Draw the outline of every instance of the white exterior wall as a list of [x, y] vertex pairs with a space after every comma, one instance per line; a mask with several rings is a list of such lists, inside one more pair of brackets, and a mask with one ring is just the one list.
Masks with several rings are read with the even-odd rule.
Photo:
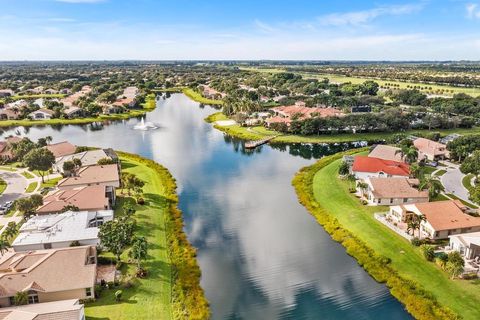
[[[95, 239], [74, 240], [68, 241], [51, 243], [52, 247], [50, 248], [54, 249], [63, 248], [68, 248], [73, 241], [79, 241], [81, 246], [89, 245], [92, 246], [96, 246], [100, 244], [100, 240], [97, 238]], [[42, 250], [47, 249], [43, 246], [49, 242], [44, 242], [46, 243], [29, 244], [19, 245], [13, 245], [12, 247], [16, 253], [17, 252], [29, 251], [38, 250]]]
[[404, 178], [408, 176], [392, 175], [388, 175], [382, 172], [378, 172], [374, 173], [370, 172], [366, 172], [352, 171], [356, 178], [360, 180], [364, 180], [367, 178], [373, 178], [371, 177], [380, 178], [392, 177], [397, 178]]

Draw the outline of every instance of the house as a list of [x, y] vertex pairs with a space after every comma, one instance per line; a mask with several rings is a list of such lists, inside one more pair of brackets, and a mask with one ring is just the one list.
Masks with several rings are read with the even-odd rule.
[[111, 149], [100, 149], [98, 150], [91, 150], [72, 154], [59, 157], [56, 157], [56, 161], [52, 168], [55, 172], [64, 173], [63, 164], [68, 161], [73, 161], [73, 159], [79, 159], [83, 166], [87, 166], [96, 165], [99, 160], [107, 158], [116, 161], [119, 159], [115, 152]]
[[37, 216], [31, 218], [24, 223], [21, 227], [18, 235], [11, 245], [15, 252], [49, 249], [67, 248], [71, 246], [72, 242], [77, 242], [82, 246], [98, 246], [100, 243], [98, 236], [100, 226], [105, 222], [113, 220], [114, 214], [112, 210], [103, 210], [101, 211], [69, 211], [64, 213], [51, 215]]
[[297, 101], [294, 105], [277, 107], [270, 109], [274, 112], [274, 116], [265, 120], [265, 123], [269, 126], [274, 123], [284, 123], [289, 126], [296, 116], [300, 120], [311, 118], [315, 116], [323, 118], [327, 117], [342, 116], [345, 114], [342, 111], [334, 108], [326, 107], [306, 107], [305, 103], [301, 101]]
[[366, 156], [355, 156], [353, 164], [351, 168], [351, 173], [354, 174], [357, 179], [361, 179], [363, 180], [369, 177], [409, 177], [410, 173], [410, 167], [406, 163], [395, 161], [387, 160]]
[[28, 292], [28, 304], [40, 303], [72, 299], [83, 299], [94, 298], [94, 287], [96, 280], [96, 248], [92, 246], [68, 247], [67, 248], [20, 252], [7, 252], [0, 259], [0, 307], [8, 307], [14, 305], [14, 296], [19, 292]]
[[0, 308], [0, 319], [7, 320], [85, 320], [84, 305], [80, 303], [78, 299], [71, 299], [69, 300], [65, 300], [41, 303], [37, 303], [20, 306], [4, 308]]
[[70, 106], [72, 107], [67, 108], [63, 111], [66, 116], [67, 117], [71, 119], [72, 118], [74, 118], [83, 117], [84, 113], [84, 109], [74, 106]]
[[418, 156], [419, 160], [424, 160], [435, 161], [447, 159], [449, 158], [449, 152], [444, 144], [427, 139], [423, 138], [418, 138], [413, 141], [414, 146], [418, 149]]
[[0, 120], [15, 120], [19, 119], [22, 114], [22, 113], [19, 109], [15, 108], [3, 108], [5, 109], [0, 109]]
[[123, 106], [115, 105], [104, 105], [102, 108], [104, 114], [120, 114], [124, 112], [125, 110]]
[[41, 108], [29, 114], [29, 118], [30, 116], [32, 119], [33, 120], [43, 120], [50, 119], [54, 116], [55, 112], [51, 110], [43, 108]]
[[91, 93], [92, 89], [90, 86], [83, 86], [80, 91], [77, 92], [60, 100], [66, 108], [69, 108], [76, 105], [77, 101], [82, 97], [90, 93]]
[[74, 154], [76, 151], [76, 146], [66, 141], [47, 145], [45, 148], [49, 150], [54, 154], [55, 158], [63, 157], [69, 155]]
[[453, 250], [457, 251], [467, 260], [471, 259], [475, 259], [480, 256], [480, 232], [473, 232], [469, 233], [465, 233], [454, 235], [449, 236], [449, 248]]
[[10, 89], [1, 89], [0, 92], [0, 97], [9, 97], [14, 95], [14, 91]]
[[367, 105], [360, 105], [358, 106], [352, 106], [350, 110], [352, 114], [353, 113], [370, 113], [372, 110], [371, 106]]
[[387, 145], [376, 145], [373, 149], [369, 154], [368, 157], [378, 158], [380, 159], [394, 161], [400, 162], [404, 162], [400, 153], [400, 148], [395, 147]]
[[62, 190], [88, 186], [106, 186], [106, 194], [112, 204], [115, 203], [116, 196], [114, 191], [121, 186], [119, 171], [119, 168], [117, 164], [110, 164], [108, 165], [97, 165], [82, 167], [77, 174], [77, 176], [63, 179], [58, 183], [57, 187]]
[[202, 86], [202, 95], [207, 98], [212, 99], [220, 99], [225, 97], [226, 95], [227, 94], [218, 91], [207, 85], [203, 85], [205, 86]]
[[109, 198], [107, 195], [107, 186], [82, 186], [70, 189], [58, 190], [51, 194], [44, 196], [43, 203], [35, 212], [40, 215], [53, 214], [61, 212], [65, 207], [72, 206], [76, 207], [80, 210], [94, 211], [110, 209], [114, 203], [110, 203]]
[[43, 93], [48, 94], [57, 94], [58, 92], [57, 90], [50, 88], [43, 91], [45, 92]]
[[403, 205], [391, 206], [388, 216], [399, 223], [404, 223], [408, 221], [411, 215], [421, 215], [425, 217], [425, 221], [420, 222], [420, 237], [434, 239], [446, 239], [451, 235], [480, 231], [480, 217], [476, 217], [466, 214], [467, 207], [457, 200], [448, 200], [446, 201], [429, 202]]
[[419, 182], [417, 179], [411, 179], [403, 177], [399, 178], [380, 178], [372, 177], [364, 179], [367, 186], [367, 190], [358, 190], [364, 197], [370, 205], [392, 205], [407, 204], [423, 202], [428, 202], [429, 198], [428, 191], [420, 191], [417, 189]]
[[135, 107], [135, 106], [137, 102], [137, 97], [139, 93], [139, 89], [136, 87], [132, 86], [124, 89], [123, 93], [117, 97], [117, 99], [112, 105], [112, 106], [121, 108], [126, 107], [131, 107], [129, 108]]

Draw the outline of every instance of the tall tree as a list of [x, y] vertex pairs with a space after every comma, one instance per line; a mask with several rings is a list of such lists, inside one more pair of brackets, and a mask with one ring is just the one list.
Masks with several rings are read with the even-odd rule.
[[141, 261], [147, 259], [148, 244], [145, 238], [145, 237], [134, 238], [132, 245], [131, 251], [129, 253], [130, 257], [136, 260], [138, 269], [141, 269]]
[[430, 199], [432, 199], [436, 197], [443, 191], [444, 191], [444, 187], [440, 180], [437, 177], [433, 176], [426, 176], [420, 181], [419, 190], [423, 190], [427, 189], [429, 194]]
[[120, 256], [127, 246], [131, 244], [134, 228], [135, 226], [133, 221], [127, 217], [121, 217], [107, 222], [100, 226], [99, 234], [99, 238], [102, 246], [115, 255], [118, 261], [120, 261]]
[[26, 154], [23, 160], [24, 165], [28, 167], [30, 171], [31, 170], [38, 170], [40, 174], [42, 179], [42, 184], [44, 181], [45, 172], [49, 170], [55, 162], [55, 158], [53, 154], [50, 150], [43, 148], [38, 148], [32, 150]]

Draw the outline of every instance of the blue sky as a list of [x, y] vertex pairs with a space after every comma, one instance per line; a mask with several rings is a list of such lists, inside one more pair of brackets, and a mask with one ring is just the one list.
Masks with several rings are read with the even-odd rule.
[[168, 0], [0, 0], [0, 60], [58, 60], [169, 59], [247, 59], [386, 60], [480, 60], [480, 1], [442, 0], [383, 1], [305, 0], [236, 0]]

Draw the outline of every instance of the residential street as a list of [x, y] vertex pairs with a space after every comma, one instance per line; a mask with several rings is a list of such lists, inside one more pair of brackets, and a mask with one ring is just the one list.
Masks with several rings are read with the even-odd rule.
[[[451, 193], [460, 198], [464, 200], [469, 201], [469, 193], [467, 189], [462, 185], [462, 180], [465, 175], [461, 172], [458, 166], [449, 163], [449, 167], [446, 173], [441, 177], [441, 181], [445, 188], [445, 193]], [[453, 166], [455, 168], [449, 168]]]
[[0, 205], [2, 205], [8, 201], [13, 201], [17, 199], [25, 196], [25, 190], [28, 185], [27, 179], [18, 173], [6, 171], [0, 171], [0, 177], [7, 182], [7, 186], [5, 190], [1, 196], [0, 194]]

